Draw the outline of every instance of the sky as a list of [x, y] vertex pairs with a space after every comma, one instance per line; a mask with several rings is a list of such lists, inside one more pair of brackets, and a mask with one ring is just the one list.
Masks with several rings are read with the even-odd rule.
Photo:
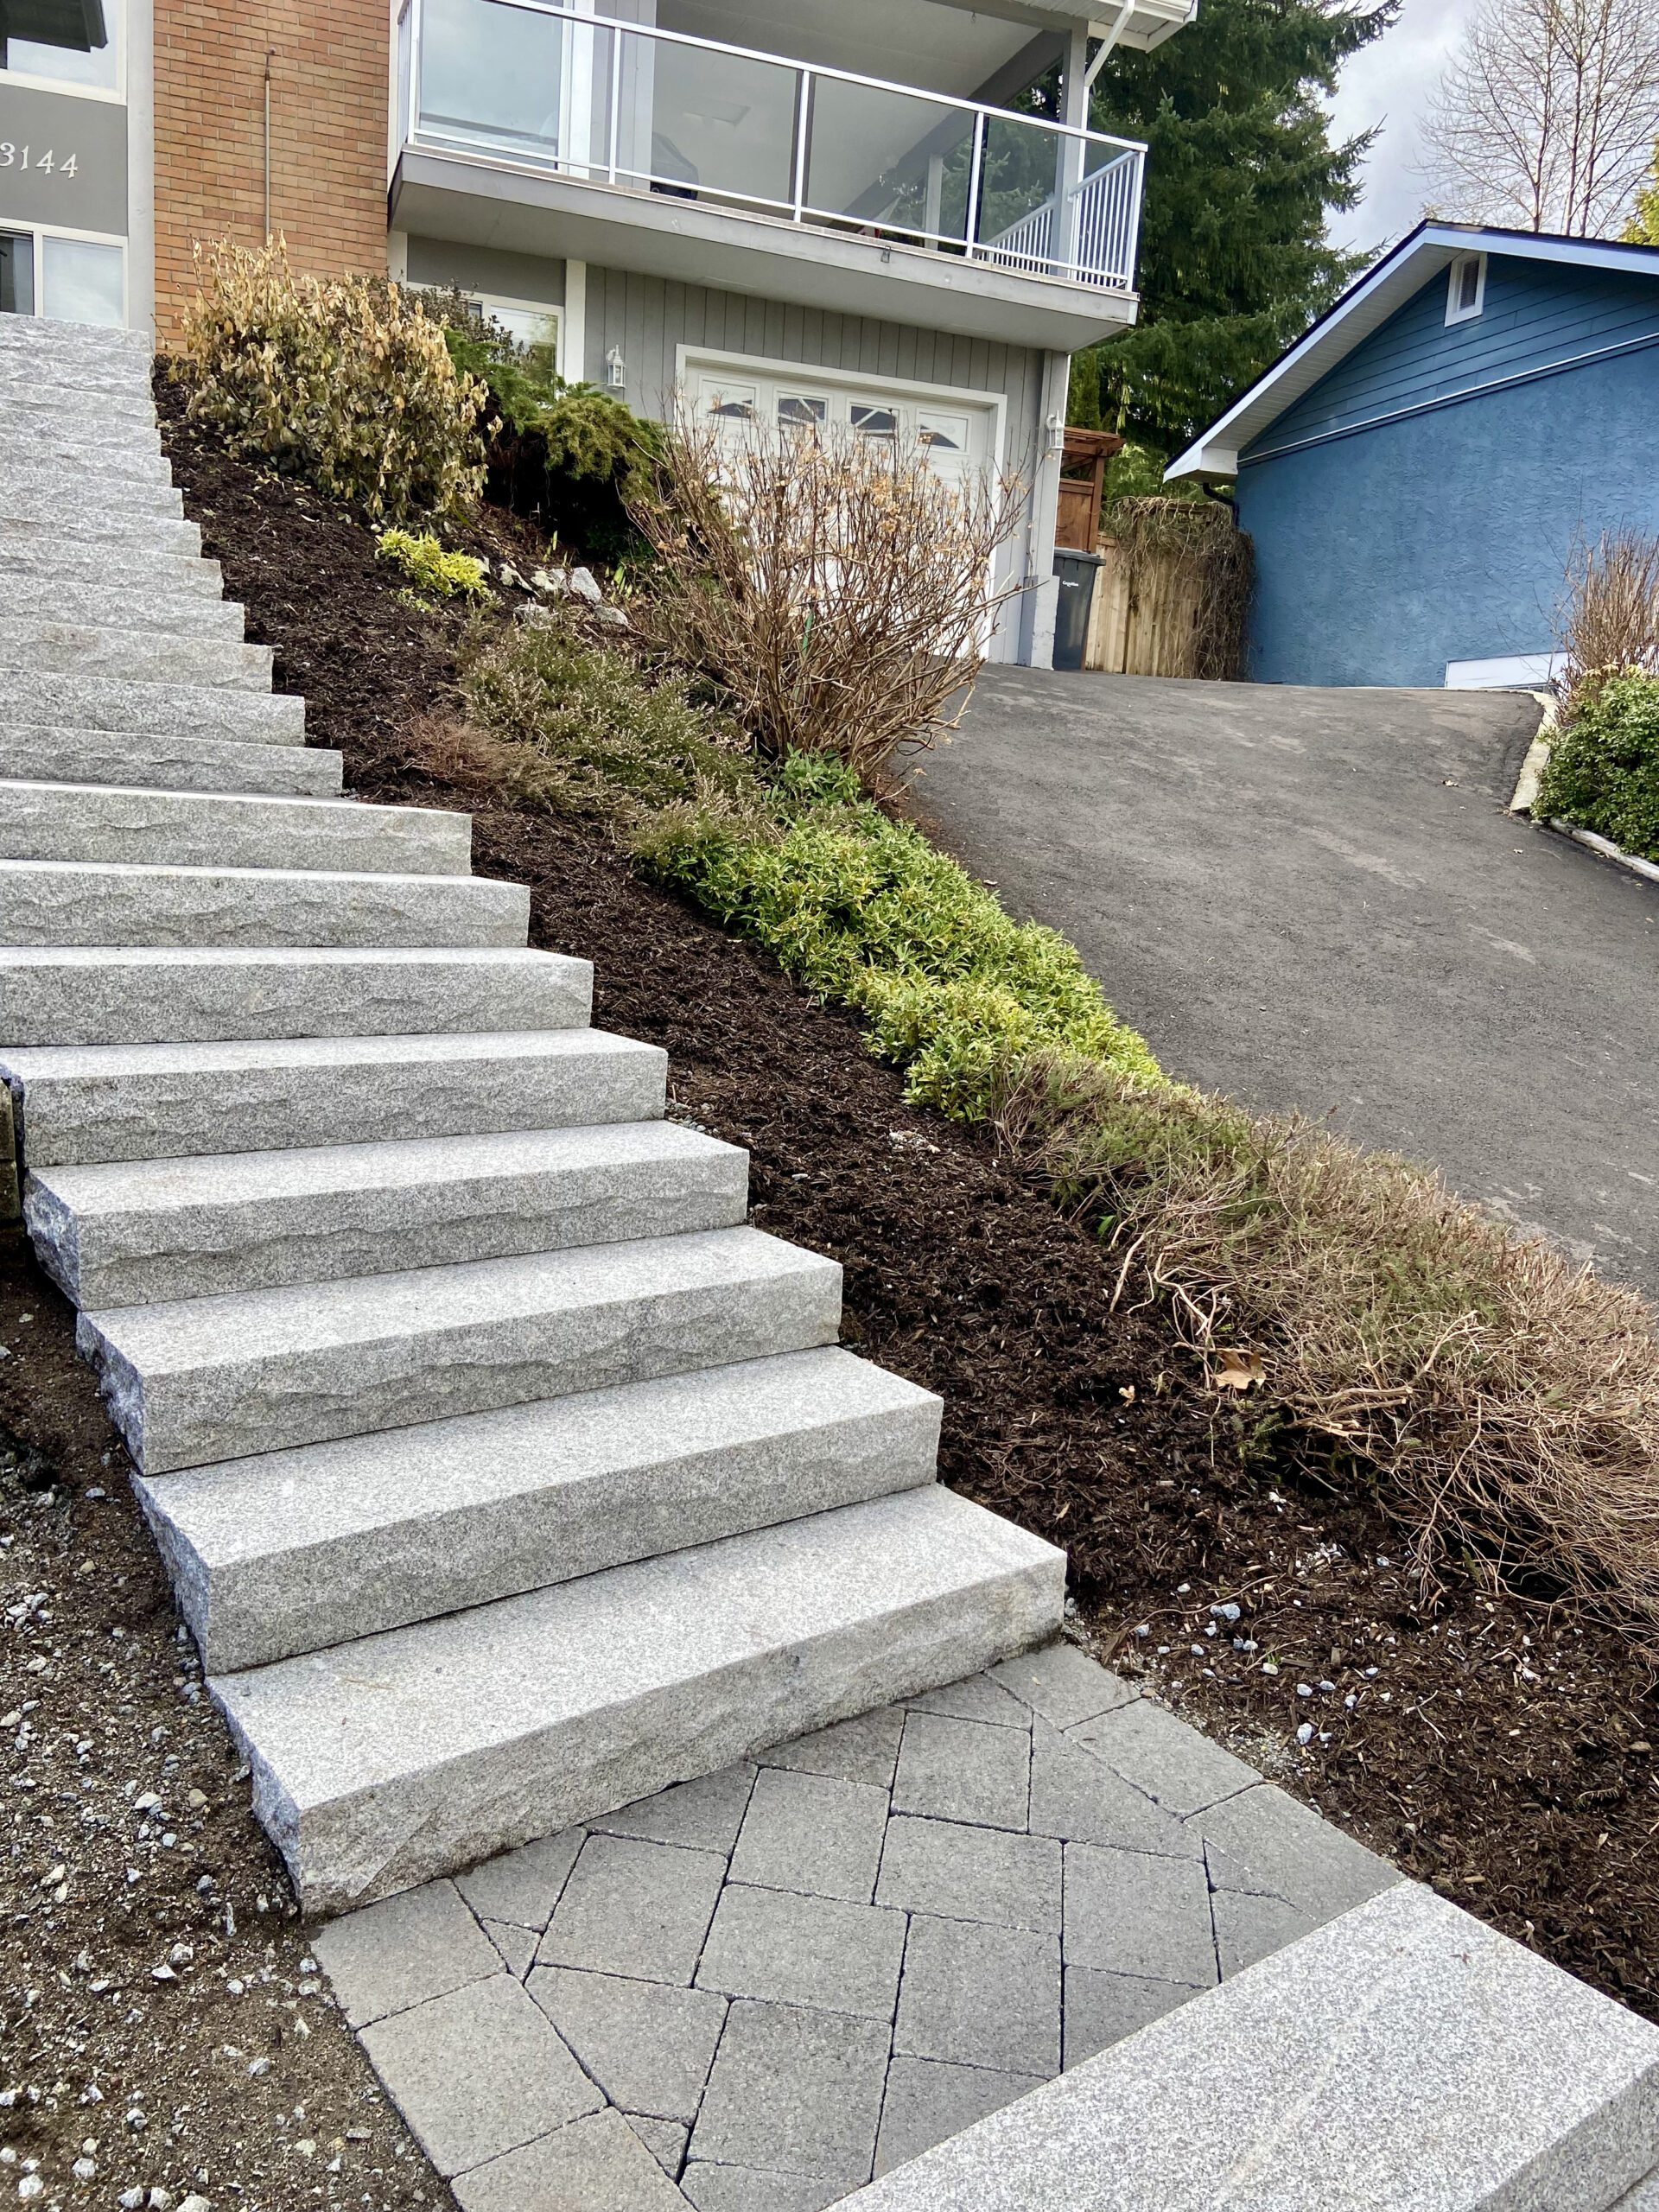
[[1332, 106], [1333, 137], [1343, 138], [1380, 123], [1381, 135], [1361, 173], [1366, 188], [1357, 208], [1332, 219], [1331, 239], [1341, 247], [1370, 251], [1395, 240], [1414, 226], [1421, 216], [1424, 183], [1413, 167], [1420, 156], [1418, 125], [1427, 100], [1476, 0], [1407, 0], [1395, 25], [1346, 63]]

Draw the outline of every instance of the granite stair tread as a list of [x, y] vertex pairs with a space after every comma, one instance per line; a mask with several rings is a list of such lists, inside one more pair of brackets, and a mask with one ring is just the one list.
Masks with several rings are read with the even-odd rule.
[[188, 637], [120, 626], [0, 616], [0, 668], [127, 681], [134, 684], [181, 683], [269, 691], [273, 659], [270, 647], [221, 639]]
[[276, 868], [316, 873], [336, 868], [346, 873], [465, 876], [470, 868], [471, 818], [467, 814], [413, 807], [377, 806], [352, 798], [284, 798], [253, 794], [168, 791], [153, 787], [0, 781], [0, 855], [8, 858], [171, 867]]
[[343, 757], [334, 750], [302, 746], [243, 743], [214, 738], [140, 737], [131, 733], [74, 728], [62, 724], [0, 724], [0, 777], [9, 781], [30, 781], [289, 797], [334, 798], [342, 794]]
[[304, 704], [298, 696], [228, 687], [167, 682], [136, 683], [101, 675], [48, 671], [10, 671], [0, 687], [0, 729], [14, 726], [98, 729], [149, 736], [181, 737], [209, 741], [300, 747], [304, 744]]
[[67, 575], [5, 572], [0, 581], [0, 594], [10, 618], [29, 617], [78, 624], [97, 624], [114, 613], [124, 627], [243, 641], [246, 619], [239, 604], [219, 597], [171, 588], [150, 589], [130, 581], [111, 588], [110, 582]]

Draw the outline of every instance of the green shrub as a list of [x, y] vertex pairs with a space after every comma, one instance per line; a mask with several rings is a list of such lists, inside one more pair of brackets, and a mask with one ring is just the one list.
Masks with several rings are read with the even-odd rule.
[[257, 250], [222, 244], [197, 261], [201, 287], [182, 321], [182, 351], [175, 370], [188, 385], [188, 416], [213, 426], [233, 454], [260, 457], [279, 471], [303, 476], [326, 495], [358, 503], [372, 518], [449, 511], [475, 499], [483, 485], [485, 385], [456, 371], [439, 327], [398, 287], [364, 277], [327, 280], [294, 274], [281, 240]]
[[487, 570], [483, 561], [460, 552], [446, 552], [436, 538], [429, 535], [416, 536], [396, 528], [383, 531], [378, 541], [378, 556], [400, 570], [417, 590], [435, 598], [476, 597], [485, 593]]
[[1560, 818], [1603, 836], [1634, 855], [1659, 862], [1659, 678], [1630, 672], [1588, 685], [1554, 740], [1534, 812], [1545, 818]]

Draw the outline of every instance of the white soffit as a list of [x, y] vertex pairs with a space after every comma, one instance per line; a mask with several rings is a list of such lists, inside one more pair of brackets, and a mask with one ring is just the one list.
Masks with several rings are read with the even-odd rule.
[[1425, 223], [1386, 256], [1166, 470], [1166, 479], [1234, 476], [1241, 452], [1427, 283], [1461, 255], [1475, 251], [1659, 277], [1659, 249], [1597, 240], [1573, 239], [1447, 224]]

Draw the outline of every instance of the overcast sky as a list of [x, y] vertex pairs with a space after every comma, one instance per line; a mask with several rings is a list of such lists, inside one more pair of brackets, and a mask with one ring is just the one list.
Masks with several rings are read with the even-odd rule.
[[1421, 215], [1424, 186], [1414, 166], [1420, 156], [1417, 128], [1424, 105], [1476, 0], [1407, 0], [1396, 25], [1347, 62], [1333, 106], [1334, 136], [1344, 138], [1376, 124], [1382, 132], [1363, 169], [1364, 195], [1357, 209], [1332, 219], [1332, 238], [1340, 246], [1370, 251], [1392, 242], [1414, 226]]

